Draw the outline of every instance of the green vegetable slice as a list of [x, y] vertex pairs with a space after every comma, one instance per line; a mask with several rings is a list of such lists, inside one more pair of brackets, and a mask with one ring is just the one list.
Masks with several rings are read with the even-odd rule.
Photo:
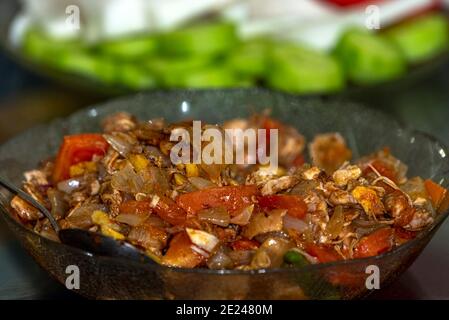
[[353, 82], [360, 85], [370, 85], [398, 78], [406, 71], [406, 63], [405, 59], [398, 48], [392, 43], [380, 35], [373, 34], [364, 30], [352, 29], [343, 34], [338, 43], [335, 50], [335, 54], [340, 60], [349, 79]]
[[201, 24], [180, 29], [161, 35], [160, 40], [160, 49], [162, 53], [173, 55], [214, 55], [223, 53], [228, 51], [236, 45], [238, 40], [235, 26], [233, 24], [225, 22], [220, 22], [218, 23], [213, 23]]
[[267, 40], [259, 39], [255, 39], [244, 43], [230, 53], [227, 59], [227, 63], [231, 69], [232, 69], [237, 73], [245, 77], [262, 77], [266, 71], [267, 65], [268, 51], [270, 44]]
[[150, 72], [139, 66], [132, 64], [123, 64], [118, 67], [118, 72], [119, 76], [117, 81], [121, 84], [131, 89], [135, 89], [136, 90], [141, 89], [145, 89], [154, 88], [157, 86], [157, 82], [155, 76]]
[[151, 58], [144, 64], [148, 71], [152, 73], [158, 78], [162, 85], [170, 87], [173, 86], [179, 86], [182, 78], [186, 75], [198, 69], [201, 69], [213, 63], [210, 57], [192, 56], [190, 57], [168, 57], [170, 58], [157, 57]]
[[323, 53], [293, 45], [281, 45], [271, 50], [266, 82], [273, 88], [295, 93], [322, 93], [338, 91], [344, 87], [345, 82], [342, 70], [339, 64], [334, 58]]
[[213, 66], [209, 67], [195, 70], [189, 73], [187, 73], [179, 77], [177, 83], [173, 83], [173, 87], [194, 88], [214, 88], [237, 87], [247, 86], [251, 84], [246, 81], [239, 79], [229, 68], [225, 68], [220, 66]]
[[449, 46], [449, 23], [447, 17], [441, 14], [432, 14], [417, 18], [392, 28], [386, 32], [386, 36], [397, 45], [405, 56], [408, 62], [413, 64], [422, 62], [430, 59], [447, 50]]
[[126, 60], [134, 60], [148, 56], [153, 54], [157, 49], [157, 37], [137, 37], [135, 38], [125, 38], [108, 42], [103, 43], [98, 46], [99, 51], [105, 54], [119, 59]]
[[98, 79], [105, 82], [111, 83], [115, 82], [117, 74], [117, 68], [115, 62], [100, 56], [96, 56], [89, 52], [81, 50], [75, 50], [63, 53], [55, 57], [53, 61], [54, 65], [62, 70], [87, 76]]

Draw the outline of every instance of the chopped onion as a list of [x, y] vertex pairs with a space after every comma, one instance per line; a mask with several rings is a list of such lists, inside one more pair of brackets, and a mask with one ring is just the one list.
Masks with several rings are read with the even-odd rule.
[[197, 253], [205, 257], [206, 258], [210, 257], [209, 256], [209, 253], [195, 245], [191, 245], [191, 249]]
[[205, 250], [209, 252], [213, 252], [212, 251], [219, 242], [219, 239], [213, 235], [204, 231], [188, 228], [186, 228], [186, 231], [192, 243], [200, 248]]
[[131, 164], [127, 162], [123, 169], [112, 175], [111, 184], [112, 187], [120, 191], [131, 193], [137, 193], [142, 191], [143, 181], [142, 177], [137, 174], [134, 170]]
[[144, 154], [150, 159], [157, 161], [162, 161], [162, 166], [164, 167], [168, 167], [172, 164], [171, 163], [170, 159], [161, 152], [160, 149], [154, 146], [145, 146], [143, 150]]
[[264, 241], [256, 252], [255, 256], [251, 262], [251, 266], [255, 268], [280, 267], [283, 261], [284, 256], [286, 252], [295, 245], [289, 240], [279, 237], [269, 237]]
[[207, 262], [207, 265], [209, 269], [213, 269], [217, 270], [224, 269], [233, 268], [234, 264], [231, 258], [225, 252], [221, 247], [220, 249], [216, 251], [216, 253], [209, 258]]
[[94, 211], [105, 211], [105, 207], [100, 204], [92, 204], [88, 203], [90, 204], [85, 204], [78, 207], [71, 211], [68, 215], [65, 220], [73, 227], [84, 229], [90, 228], [93, 224], [91, 217]]
[[243, 233], [245, 237], [251, 239], [256, 235], [274, 231], [281, 231], [283, 227], [283, 218], [286, 214], [288, 210], [275, 209], [270, 212], [266, 217], [264, 213], [260, 212], [253, 214], [252, 218]]
[[302, 233], [308, 229], [308, 224], [302, 220], [297, 218], [295, 218], [287, 214], [283, 217], [284, 228], [289, 229], [293, 229], [299, 232], [300, 233]]
[[118, 215], [115, 219], [116, 221], [127, 224], [131, 226], [138, 226], [142, 224], [148, 218], [149, 214], [137, 214], [123, 213]]
[[191, 184], [198, 189], [204, 189], [212, 187], [216, 187], [216, 185], [209, 180], [199, 177], [190, 177], [188, 179]]
[[238, 250], [234, 251], [230, 251], [229, 256], [233, 262], [236, 266], [244, 265], [248, 265], [251, 261], [254, 255], [255, 251], [256, 250]]
[[239, 214], [233, 217], [230, 221], [233, 224], [235, 224], [243, 226], [248, 224], [251, 217], [252, 213], [254, 209], [254, 204], [244, 208]]
[[133, 147], [136, 142], [134, 138], [127, 134], [120, 132], [115, 132], [111, 134], [105, 134], [103, 135], [106, 140], [111, 146], [112, 148], [118, 152], [121, 156], [125, 157], [129, 154]]
[[73, 178], [61, 181], [57, 184], [57, 189], [61, 191], [69, 194], [75, 191], [80, 189], [83, 186], [84, 182], [84, 178], [82, 177], [76, 177], [74, 178]]
[[205, 221], [224, 227], [228, 226], [230, 221], [230, 217], [228, 212], [227, 212], [226, 208], [222, 207], [213, 207], [215, 208], [206, 209], [199, 211], [197, 215], [199, 219]]
[[334, 211], [327, 225], [325, 230], [328, 235], [329, 235], [330, 239], [334, 239], [337, 238], [342, 231], [344, 226], [345, 219], [343, 210], [342, 206], [338, 206], [336, 207], [335, 207]]
[[64, 196], [62, 192], [56, 189], [52, 188], [51, 188], [47, 190], [47, 195], [50, 203], [52, 216], [53, 215], [56, 219], [59, 219], [64, 218], [66, 214], [68, 209], [68, 205], [66, 201], [64, 200]]

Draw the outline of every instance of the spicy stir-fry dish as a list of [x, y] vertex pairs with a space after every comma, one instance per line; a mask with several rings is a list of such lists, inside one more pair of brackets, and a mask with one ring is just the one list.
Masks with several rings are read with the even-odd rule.
[[[49, 209], [62, 228], [77, 228], [99, 233], [133, 245], [159, 263], [170, 267], [249, 270], [321, 263], [375, 256], [393, 249], [414, 238], [449, 207], [448, 191], [432, 180], [419, 177], [407, 177], [407, 166], [392, 155], [387, 147], [359, 159], [352, 159], [352, 153], [340, 133], [326, 133], [317, 135], [309, 142], [294, 128], [272, 118], [266, 113], [256, 114], [246, 119], [232, 119], [221, 126], [202, 124], [201, 130], [214, 126], [217, 130], [258, 128], [278, 130], [278, 145], [279, 167], [274, 171], [261, 164], [172, 163], [169, 153], [176, 143], [170, 140], [170, 133], [177, 128], [192, 130], [192, 120], [169, 124], [162, 119], [141, 122], [131, 115], [121, 112], [103, 119], [103, 133], [87, 133], [65, 136], [56, 157], [43, 161], [39, 168], [25, 173], [24, 190]], [[58, 237], [48, 220], [36, 209], [16, 195], [10, 203], [18, 220], [44, 237], [58, 241]]]

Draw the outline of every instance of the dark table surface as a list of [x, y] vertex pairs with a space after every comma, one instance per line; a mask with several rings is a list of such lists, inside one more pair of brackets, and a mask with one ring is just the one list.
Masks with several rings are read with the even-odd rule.
[[[44, 122], [56, 117], [66, 115], [81, 107], [100, 101], [104, 98], [66, 88], [24, 70], [0, 53], [0, 126], [0, 142], [37, 123]], [[444, 142], [449, 138], [449, 65], [446, 63], [433, 70], [432, 73], [401, 85], [379, 91], [375, 90], [370, 93], [363, 92], [351, 94], [350, 99], [364, 103], [370, 107], [382, 109], [407, 125], [433, 134]], [[0, 299], [80, 299], [77, 295], [67, 290], [48, 276], [19, 245], [0, 219]], [[449, 268], [449, 221], [446, 222], [419, 258], [395, 283], [372, 294], [369, 299], [449, 299], [449, 277], [443, 276]]]

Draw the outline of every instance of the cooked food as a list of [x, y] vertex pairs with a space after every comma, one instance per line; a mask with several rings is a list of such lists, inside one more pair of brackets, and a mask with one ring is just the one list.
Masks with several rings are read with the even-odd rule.
[[[80, 228], [131, 243], [159, 263], [170, 267], [248, 270], [266, 268], [290, 267], [375, 256], [391, 250], [414, 238], [432, 224], [437, 216], [449, 208], [448, 190], [431, 180], [419, 177], [407, 177], [407, 167], [386, 148], [359, 159], [351, 159], [352, 154], [343, 136], [337, 133], [318, 134], [307, 146], [305, 137], [293, 127], [275, 120], [266, 113], [256, 114], [246, 119], [233, 119], [219, 126], [202, 123], [201, 132], [211, 128], [221, 132], [227, 129], [277, 129], [279, 139], [273, 140], [271, 135], [263, 135], [257, 146], [278, 144], [279, 167], [275, 170], [252, 160], [243, 163], [211, 163], [190, 161], [174, 164], [172, 154], [176, 144], [170, 137], [174, 131], [184, 130], [191, 132], [196, 129], [193, 121], [186, 121], [170, 124], [160, 118], [142, 122], [122, 111], [103, 120], [103, 133], [87, 133], [65, 136], [56, 158], [47, 160], [37, 169], [26, 172], [23, 189], [48, 208], [63, 228]], [[19, 197], [14, 197], [10, 203], [18, 220], [43, 236], [58, 241], [58, 237], [42, 214]], [[203, 150], [212, 142], [203, 140]], [[194, 143], [185, 147], [194, 152]], [[247, 150], [246, 160], [252, 157]]]

